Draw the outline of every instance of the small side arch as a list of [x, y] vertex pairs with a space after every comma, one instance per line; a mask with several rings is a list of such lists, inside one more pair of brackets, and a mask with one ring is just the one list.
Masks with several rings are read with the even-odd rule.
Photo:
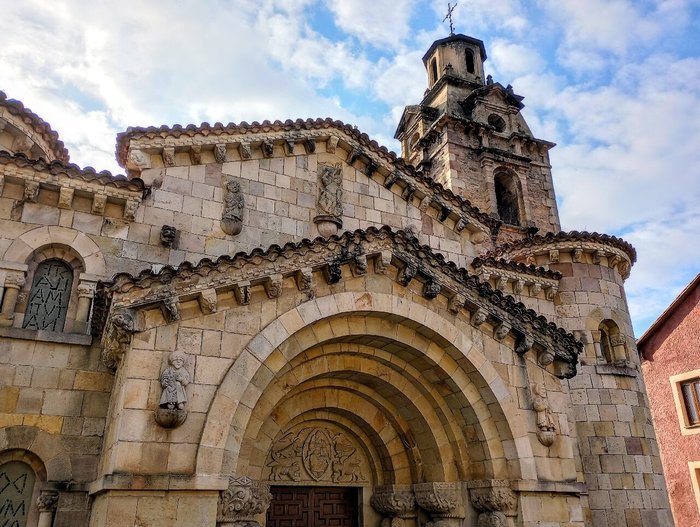
[[516, 173], [506, 168], [500, 168], [494, 172], [494, 184], [496, 211], [500, 219], [506, 224], [516, 226], [524, 226], [526, 222], [522, 188], [520, 180]]

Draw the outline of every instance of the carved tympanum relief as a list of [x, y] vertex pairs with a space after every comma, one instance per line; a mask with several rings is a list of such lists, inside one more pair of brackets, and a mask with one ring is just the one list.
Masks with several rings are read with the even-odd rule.
[[240, 233], [242, 229], [243, 212], [245, 205], [245, 201], [240, 184], [235, 178], [228, 176], [224, 176], [223, 184], [224, 196], [224, 206], [221, 223], [222, 230], [227, 234], [232, 235], [236, 235]]
[[366, 481], [366, 462], [363, 458], [357, 445], [341, 432], [322, 427], [308, 427], [295, 432], [287, 432], [271, 448], [266, 465], [270, 470], [268, 479], [272, 481], [323, 481], [337, 483], [359, 482]]
[[343, 189], [342, 164], [332, 164], [318, 163], [318, 183], [317, 216], [313, 219], [317, 225], [319, 232], [322, 236], [327, 237], [337, 233], [342, 226], [343, 204]]

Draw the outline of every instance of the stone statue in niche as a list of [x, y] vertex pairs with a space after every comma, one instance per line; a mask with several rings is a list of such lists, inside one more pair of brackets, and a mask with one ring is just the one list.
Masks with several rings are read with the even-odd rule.
[[240, 183], [232, 177], [224, 176], [224, 208], [222, 216], [221, 225], [222, 230], [227, 234], [232, 235], [236, 235], [240, 233], [242, 229], [242, 221], [245, 202], [244, 196], [241, 190]]
[[160, 380], [162, 391], [158, 409], [155, 414], [156, 420], [160, 425], [166, 428], [174, 428], [182, 424], [185, 420], [187, 416], [186, 403], [187, 405], [187, 396], [185, 390], [190, 381], [190, 374], [185, 368], [186, 357], [184, 353], [176, 351], [172, 352], [168, 360], [169, 366], [161, 373]]
[[342, 170], [342, 164], [329, 164], [319, 163], [318, 167], [319, 187], [319, 191], [317, 203], [317, 210], [318, 214], [314, 219], [314, 223], [316, 223], [320, 234], [324, 237], [328, 237], [337, 233], [342, 226], [343, 205]]
[[545, 387], [543, 383], [533, 385], [533, 408], [536, 412], [537, 436], [540, 443], [548, 447], [553, 444], [556, 434], [556, 428], [554, 420], [547, 396]]

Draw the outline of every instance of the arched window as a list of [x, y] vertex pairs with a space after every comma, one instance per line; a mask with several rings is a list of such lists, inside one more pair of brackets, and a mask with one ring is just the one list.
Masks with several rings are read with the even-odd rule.
[[467, 72], [471, 74], [475, 73], [475, 66], [474, 55], [472, 51], [468, 49], [465, 52], [466, 66]]
[[600, 345], [601, 353], [605, 361], [610, 364], [614, 363], [613, 356], [613, 348], [610, 340], [610, 336], [608, 332], [605, 327], [601, 323], [600, 332]]
[[506, 127], [506, 123], [504, 119], [500, 116], [496, 114], [490, 114], [487, 119], [489, 125], [493, 126], [497, 132], [503, 132]]
[[14, 527], [27, 527], [33, 503], [32, 498], [34, 491], [36, 476], [31, 466], [19, 460], [12, 460], [0, 465], [0, 499], [0, 521], [6, 519], [6, 525]]
[[601, 357], [607, 364], [625, 365], [627, 361], [627, 356], [624, 336], [620, 331], [618, 325], [613, 321], [608, 319], [601, 322], [599, 326], [600, 340], [600, 351]]
[[434, 84], [437, 81], [438, 75], [437, 63], [435, 58], [432, 58], [430, 64], [431, 77], [432, 83], [430, 84]]
[[63, 331], [73, 284], [73, 271], [69, 265], [59, 259], [49, 259], [42, 262], [37, 266], [32, 283], [25, 312], [23, 327], [27, 329], [55, 331]]
[[521, 226], [519, 199], [519, 190], [516, 177], [508, 173], [501, 173], [496, 175], [495, 180], [495, 191], [498, 216], [506, 224], [517, 226]]

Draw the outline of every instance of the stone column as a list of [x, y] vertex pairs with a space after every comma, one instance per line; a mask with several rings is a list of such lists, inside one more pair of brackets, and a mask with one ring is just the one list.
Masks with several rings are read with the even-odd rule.
[[78, 302], [75, 321], [76, 322], [75, 332], [87, 333], [89, 320], [90, 310], [95, 291], [96, 284], [92, 282], [81, 281], [77, 288]]
[[510, 483], [506, 480], [476, 480], [467, 482], [467, 487], [469, 490], [470, 501], [479, 514], [477, 523], [478, 527], [508, 527], [507, 516], [515, 516], [517, 512], [517, 499], [515, 494], [510, 487]]
[[54, 515], [57, 505], [59, 496], [57, 491], [47, 490], [42, 491], [37, 499], [37, 505], [39, 512], [39, 517], [37, 527], [52, 527]]
[[416, 501], [419, 506], [430, 514], [433, 527], [460, 527], [465, 516], [462, 498], [462, 488], [460, 482], [431, 482], [427, 483], [414, 484], [413, 487]]
[[613, 361], [616, 366], [626, 366], [628, 361], [625, 346], [626, 337], [622, 334], [610, 335], [610, 343], [612, 347]]
[[230, 476], [228, 488], [220, 492], [217, 509], [216, 527], [261, 527], [254, 517], [266, 512], [270, 504], [272, 496], [270, 492], [269, 484], [254, 480], [244, 476], [240, 477]]
[[405, 527], [405, 520], [415, 516], [415, 496], [410, 485], [387, 485], [374, 487], [370, 502], [371, 505], [376, 511], [385, 516], [381, 523], [381, 527]]
[[9, 274], [5, 280], [5, 289], [0, 316], [0, 326], [10, 327], [13, 325], [16, 306], [20, 289], [25, 285], [25, 278], [23, 274]]

